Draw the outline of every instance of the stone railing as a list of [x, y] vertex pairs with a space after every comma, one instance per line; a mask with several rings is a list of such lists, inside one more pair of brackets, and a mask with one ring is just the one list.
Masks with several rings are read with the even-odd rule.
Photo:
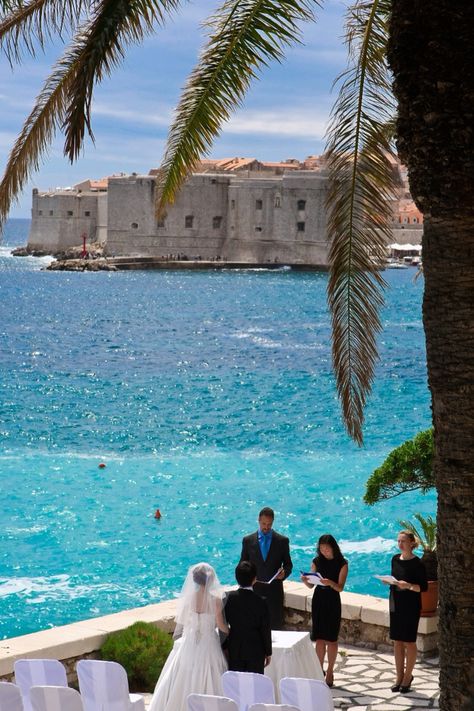
[[[391, 651], [392, 645], [389, 635], [389, 616], [388, 599], [347, 592], [341, 593], [342, 609], [341, 629], [339, 639], [340, 643], [384, 651]], [[311, 625], [311, 604], [313, 591], [308, 589], [301, 583], [285, 583], [285, 601], [286, 615], [285, 622], [288, 629], [296, 629], [307, 630]], [[417, 641], [419, 656], [431, 656], [437, 654], [438, 638], [438, 617], [422, 617], [419, 623]]]
[[[0, 641], [0, 680], [12, 680], [14, 660], [21, 658], [53, 658], [61, 660], [65, 664], [70, 682], [76, 681], [75, 666], [78, 660], [84, 658], [95, 658], [107, 636], [111, 633], [128, 627], [138, 620], [149, 622], [170, 633], [174, 630], [176, 600], [171, 600], [46, 630]], [[370, 596], [344, 592], [342, 596], [342, 621], [340, 639], [343, 643], [375, 649], [387, 650], [391, 648], [388, 632], [388, 600]], [[312, 592], [301, 583], [285, 582], [285, 621], [287, 629], [308, 630], [310, 626]], [[435, 653], [437, 648], [437, 618], [421, 618], [417, 642], [420, 655], [425, 656]]]

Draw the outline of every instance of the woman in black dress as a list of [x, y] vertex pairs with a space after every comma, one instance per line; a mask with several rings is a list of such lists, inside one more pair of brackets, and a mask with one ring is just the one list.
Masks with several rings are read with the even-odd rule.
[[401, 552], [393, 557], [391, 563], [391, 575], [398, 580], [395, 584], [390, 585], [390, 637], [394, 642], [394, 652], [396, 671], [396, 682], [392, 687], [393, 692], [409, 693], [413, 677], [413, 671], [417, 654], [416, 639], [421, 607], [421, 592], [427, 591], [427, 579], [425, 567], [421, 560], [412, 553], [417, 546], [418, 542], [412, 532], [403, 529], [398, 535], [397, 544]]
[[[316, 652], [322, 669], [327, 648], [328, 663], [325, 675], [328, 686], [333, 687], [333, 672], [338, 650], [338, 638], [341, 620], [341, 606], [340, 593], [344, 588], [348, 572], [348, 562], [344, 558], [336, 541], [332, 535], [324, 534], [319, 538], [316, 556], [312, 562], [311, 572], [318, 573], [321, 577], [320, 584], [316, 585], [312, 600], [312, 638], [315, 642]], [[315, 587], [303, 574], [301, 578], [307, 587], [311, 588]]]

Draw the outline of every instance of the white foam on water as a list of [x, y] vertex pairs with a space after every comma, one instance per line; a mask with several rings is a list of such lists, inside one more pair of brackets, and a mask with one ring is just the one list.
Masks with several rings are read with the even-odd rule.
[[0, 578], [0, 599], [13, 595], [21, 597], [28, 604], [37, 604], [52, 600], [61, 600], [68, 601], [89, 596], [94, 592], [127, 591], [130, 597], [141, 596], [129, 586], [124, 585], [120, 586], [112, 583], [105, 583], [86, 585], [82, 584], [76, 585], [66, 573], [49, 577], [22, 577]]
[[396, 545], [393, 539], [386, 539], [380, 536], [375, 537], [362, 541], [358, 541], [340, 540], [339, 543], [340, 547], [343, 552], [348, 554], [353, 553], [363, 554], [380, 553], [386, 553], [394, 549]]
[[[390, 552], [395, 546], [394, 540], [390, 539], [386, 539], [380, 536], [379, 536], [362, 541], [358, 541], [342, 540], [338, 541], [343, 554], [361, 554], [384, 553]], [[291, 544], [291, 549], [301, 551], [308, 554], [312, 554], [316, 551], [317, 541], [313, 545], [307, 546], [297, 545]]]

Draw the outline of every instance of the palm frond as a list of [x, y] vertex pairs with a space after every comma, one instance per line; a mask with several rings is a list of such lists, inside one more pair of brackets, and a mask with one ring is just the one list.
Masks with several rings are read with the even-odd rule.
[[20, 62], [24, 49], [34, 57], [37, 46], [42, 49], [47, 41], [56, 35], [62, 36], [64, 31], [75, 31], [78, 25], [85, 6], [89, 4], [82, 0], [30, 0], [29, 2], [23, 3], [10, 4], [10, 13], [0, 21], [0, 47], [11, 64]]
[[32, 111], [26, 120], [22, 130], [10, 154], [0, 186], [0, 229], [7, 217], [13, 201], [21, 192], [28, 179], [31, 172], [39, 167], [40, 156], [45, 152], [62, 120], [64, 115], [67, 90], [74, 75], [74, 68], [67, 55], [57, 63], [37, 99]]
[[346, 24], [346, 38], [350, 61], [348, 69], [338, 80], [340, 88], [332, 113], [327, 142], [329, 185], [327, 204], [330, 275], [328, 286], [328, 301], [331, 312], [333, 335], [333, 364], [346, 427], [350, 435], [361, 445], [365, 401], [371, 389], [377, 355], [376, 336], [381, 327], [379, 313], [383, 303], [384, 282], [379, 270], [384, 257], [384, 245], [390, 237], [390, 201], [394, 196], [398, 182], [392, 163], [393, 149], [387, 127], [393, 119], [395, 108], [385, 56], [386, 43], [388, 35], [387, 23], [391, 0], [359, 0], [349, 9]]
[[94, 85], [111, 72], [122, 60], [126, 46], [133, 42], [140, 42], [146, 34], [152, 32], [155, 23], [162, 24], [164, 20], [179, 4], [179, 0], [154, 0], [146, 2], [142, 0], [136, 2], [103, 0], [98, 6], [93, 17], [74, 39], [71, 50], [76, 68], [75, 77], [69, 88], [68, 104], [63, 126], [66, 137], [64, 151], [72, 163], [79, 154], [83, 141], [86, 128], [93, 140], [93, 135], [90, 122], [91, 104]]
[[183, 181], [196, 164], [200, 157], [208, 152], [213, 141], [233, 110], [240, 105], [251, 81], [257, 77], [260, 69], [272, 60], [282, 61], [284, 49], [300, 40], [299, 22], [313, 19], [313, 6], [321, 4], [316, 0], [226, 0], [206, 24], [209, 29], [210, 36], [199, 62], [188, 79], [176, 112], [176, 116], [170, 131], [162, 167], [157, 180], [157, 215], [161, 214], [167, 204], [172, 202]]

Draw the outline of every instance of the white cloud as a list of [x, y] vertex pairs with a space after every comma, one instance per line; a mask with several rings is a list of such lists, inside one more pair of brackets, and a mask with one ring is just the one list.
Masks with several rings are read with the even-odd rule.
[[283, 111], [279, 108], [272, 111], [242, 111], [230, 119], [223, 130], [227, 133], [240, 134], [257, 134], [291, 136], [301, 139], [303, 137], [320, 140], [324, 135], [328, 118], [327, 112], [321, 113], [305, 109], [301, 110], [296, 105], [289, 109]]

